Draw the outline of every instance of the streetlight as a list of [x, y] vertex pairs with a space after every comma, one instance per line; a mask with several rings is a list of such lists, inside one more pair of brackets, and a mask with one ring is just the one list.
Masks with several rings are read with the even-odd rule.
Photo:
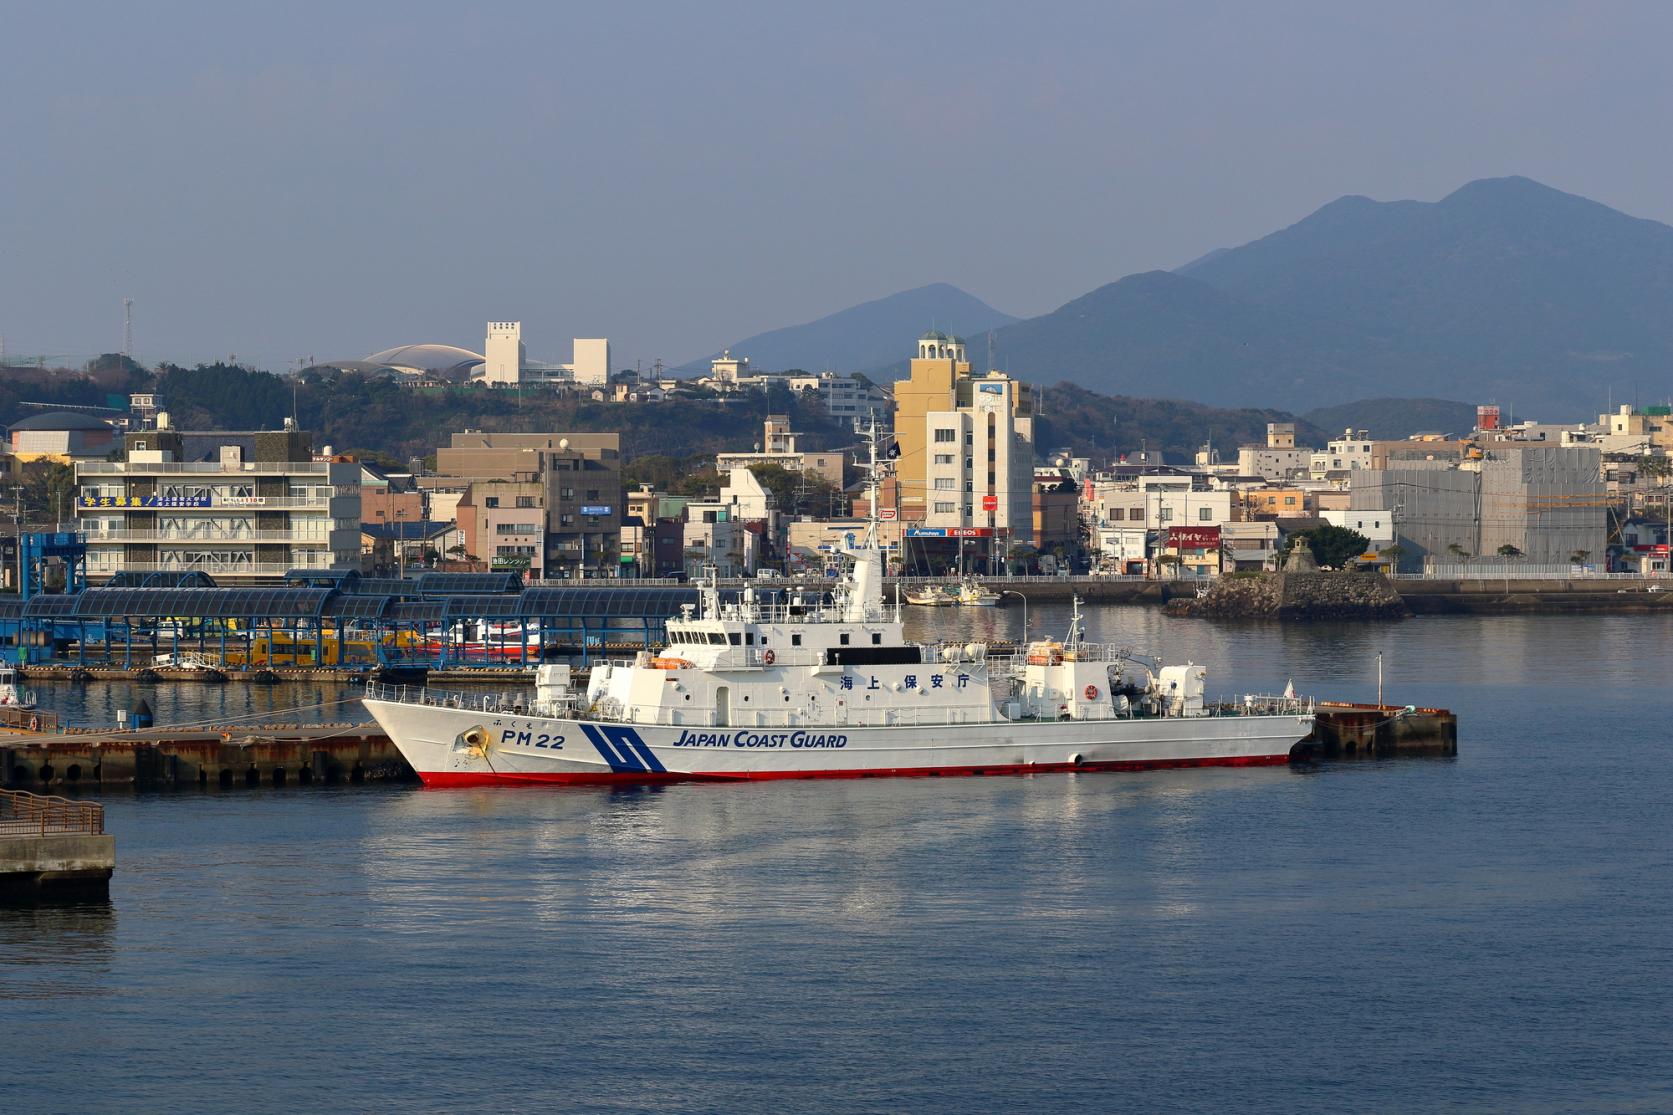
[[1024, 594], [1016, 590], [1001, 590], [1000, 596], [1014, 595], [1022, 600], [1023, 606], [1022, 642], [1026, 648], [1028, 636], [1028, 600]]
[[397, 505], [392, 508], [394, 520], [393, 524], [398, 571], [398, 579], [404, 580], [404, 541], [402, 534], [401, 524], [404, 519], [404, 507]]

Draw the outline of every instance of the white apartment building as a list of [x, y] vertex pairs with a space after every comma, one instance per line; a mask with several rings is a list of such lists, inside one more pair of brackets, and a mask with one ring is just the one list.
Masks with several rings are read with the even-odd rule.
[[889, 395], [882, 387], [848, 376], [844, 376], [831, 372], [821, 372], [817, 384], [824, 408], [830, 417], [842, 419], [862, 419], [874, 414], [881, 416], [888, 410]]
[[1145, 524], [1149, 529], [1158, 530], [1174, 527], [1219, 525], [1233, 520], [1237, 493], [1229, 489], [1204, 490], [1193, 488], [1193, 477], [1186, 475], [1150, 475], [1138, 477], [1138, 492]]
[[1372, 467], [1373, 442], [1365, 430], [1355, 431], [1350, 429], [1345, 431], [1342, 438], [1328, 442], [1325, 450], [1312, 452], [1310, 456], [1310, 478], [1321, 481], [1328, 479], [1332, 473], [1339, 473]]
[[801, 451], [797, 444], [798, 435], [791, 429], [786, 415], [768, 415], [764, 422], [762, 442], [751, 452], [722, 452], [715, 457], [717, 472], [727, 473], [756, 464], [772, 464], [791, 472], [809, 472], [839, 490], [843, 485], [844, 453], [837, 452]]
[[76, 464], [78, 528], [86, 534], [89, 578], [98, 582], [120, 573], [206, 573], [219, 584], [277, 582], [291, 569], [351, 569], [360, 566], [360, 465], [352, 461], [313, 460], [310, 435], [296, 430], [249, 432], [185, 432], [163, 428], [127, 434], [123, 461], [86, 461]]
[[1318, 513], [1319, 518], [1332, 525], [1357, 532], [1368, 539], [1368, 551], [1375, 552], [1393, 545], [1395, 540], [1392, 510], [1340, 509], [1321, 509]]
[[959, 380], [955, 384], [957, 409], [927, 411], [924, 420], [925, 469], [924, 523], [928, 528], [987, 527], [1009, 532], [1010, 538], [1032, 538], [1032, 483], [1034, 467], [1033, 417], [1025, 399], [1019, 406], [1017, 394], [1023, 385], [998, 372]]

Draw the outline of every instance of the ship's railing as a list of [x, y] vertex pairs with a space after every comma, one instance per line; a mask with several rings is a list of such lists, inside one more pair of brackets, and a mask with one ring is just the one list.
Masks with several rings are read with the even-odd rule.
[[1159, 668], [1161, 663], [1152, 657], [1136, 653], [1131, 646], [1085, 642], [1073, 645], [1053, 645], [1047, 641], [1047, 645], [1031, 652], [1031, 643], [1016, 644], [1014, 653], [987, 655], [990, 664], [1005, 661], [1018, 668], [1026, 664], [1032, 653], [1047, 658], [1046, 664], [1053, 664], [1056, 655], [1060, 655], [1063, 662], [1132, 662], [1152, 670]]
[[1253, 694], [1249, 694], [1237, 699], [1220, 699], [1204, 707], [1210, 716], [1271, 715], [1314, 715], [1318, 704], [1314, 697], [1293, 697]]
[[98, 803], [77, 801], [55, 796], [37, 795], [29, 792], [0, 790], [0, 836], [43, 836], [51, 834], [79, 834], [102, 835], [104, 831], [104, 807]]
[[730, 729], [781, 728], [836, 729], [852, 727], [935, 727], [1002, 722], [1005, 718], [987, 701], [965, 705], [874, 707], [849, 705], [794, 709], [741, 709], [734, 704], [719, 725], [716, 706], [687, 705], [675, 708], [636, 709], [625, 715], [604, 716], [599, 709], [588, 710], [589, 717], [643, 725], [726, 730]]
[[752, 605], [741, 604], [724, 604], [718, 614], [705, 618], [746, 622], [775, 623], [818, 623], [839, 622], [842, 618], [842, 610], [830, 605], [809, 604], [803, 605], [773, 604], [760, 603]]
[[575, 716], [581, 711], [582, 699], [579, 695], [561, 701], [538, 700], [530, 690], [498, 691], [483, 693], [471, 693], [423, 687], [367, 682], [364, 698], [388, 702], [473, 711], [494, 715]]
[[[731, 706], [723, 718], [715, 705], [689, 704], [625, 709], [608, 699], [589, 706], [580, 694], [560, 702], [537, 701], [530, 692], [469, 693], [371, 682], [366, 685], [366, 698], [409, 704], [474, 711], [489, 715], [573, 717], [657, 726], [701, 728], [934, 727], [1003, 722], [1013, 719], [1004, 710], [1012, 701], [980, 699], [963, 704], [909, 704], [884, 706], [844, 703], [832, 706], [774, 709]], [[1204, 704], [1202, 716], [1220, 717], [1315, 714], [1313, 698], [1248, 695], [1234, 700], [1221, 700]], [[1122, 710], [1109, 701], [1090, 707], [1080, 705], [1073, 718], [1078, 721], [1107, 721], [1158, 718], [1134, 703]], [[852, 693], [863, 702], [867, 691], [859, 686]], [[971, 692], [982, 692], [977, 681], [971, 681]], [[1049, 716], [1017, 719], [1059, 719]]]
[[[791, 647], [785, 648], [746, 646], [717, 646], [705, 644], [689, 644], [691, 650], [683, 651], [680, 644], [669, 644], [654, 652], [648, 652], [652, 658], [683, 658], [688, 654], [713, 662], [716, 669], [733, 669], [747, 667], [809, 667], [826, 665], [824, 648]], [[966, 644], [920, 644], [924, 666], [961, 665], [971, 666], [987, 662], [1004, 660], [1002, 656], [987, 656], [985, 644], [977, 644], [979, 649], [974, 657], [967, 653]], [[635, 665], [635, 659], [609, 659], [611, 666], [628, 667]], [[862, 664], [849, 664], [848, 669], [865, 669]]]

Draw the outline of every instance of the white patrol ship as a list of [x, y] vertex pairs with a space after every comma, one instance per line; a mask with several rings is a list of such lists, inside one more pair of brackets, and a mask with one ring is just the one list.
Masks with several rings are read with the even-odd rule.
[[[1019, 655], [995, 656], [982, 644], [948, 646], [906, 643], [899, 603], [885, 607], [875, 521], [835, 591], [796, 590], [765, 600], [750, 588], [725, 601], [713, 578], [667, 627], [668, 643], [659, 655], [594, 666], [584, 692], [573, 688], [567, 665], [540, 666], [533, 694], [481, 698], [406, 687], [369, 686], [364, 703], [427, 785], [990, 774], [1285, 763], [1313, 724], [1312, 703], [1291, 697], [1253, 697], [1215, 706], [1205, 701], [1205, 668], [1190, 663], [1169, 666], [1083, 640], [1078, 600], [1067, 639], [1031, 643]], [[879, 475], [873, 441], [872, 477]]]

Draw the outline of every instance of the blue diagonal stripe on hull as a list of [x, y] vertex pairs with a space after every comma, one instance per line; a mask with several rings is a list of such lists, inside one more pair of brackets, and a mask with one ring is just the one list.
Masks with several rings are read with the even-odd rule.
[[637, 755], [643, 762], [647, 770], [658, 773], [665, 773], [666, 769], [635, 729], [624, 727], [604, 728], [605, 735], [620, 748], [624, 755]]
[[582, 723], [578, 725], [614, 773], [642, 773], [646, 770], [632, 750], [624, 746], [619, 754], [613, 743], [605, 738], [598, 729], [590, 725]]

